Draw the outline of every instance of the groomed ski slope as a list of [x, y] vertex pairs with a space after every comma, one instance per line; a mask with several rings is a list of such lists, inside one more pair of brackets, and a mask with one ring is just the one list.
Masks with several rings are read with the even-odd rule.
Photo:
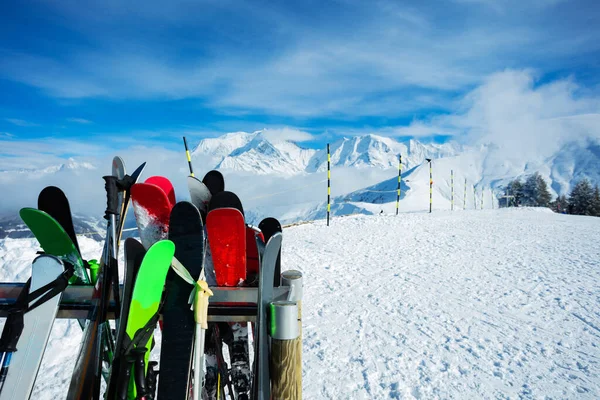
[[[284, 229], [283, 269], [300, 269], [305, 277], [303, 312], [304, 345], [303, 362], [303, 399], [524, 398], [600, 398], [600, 247], [600, 218], [558, 215], [543, 209], [496, 210], [443, 212], [372, 216], [359, 215], [332, 219], [330, 228], [321, 220]], [[74, 321], [59, 320], [55, 325], [33, 396], [37, 399], [64, 399], [82, 332]], [[36, 249], [35, 241], [6, 239], [0, 242], [1, 280], [25, 281]], [[82, 250], [89, 258], [100, 254], [100, 245], [92, 240], [82, 240]]]

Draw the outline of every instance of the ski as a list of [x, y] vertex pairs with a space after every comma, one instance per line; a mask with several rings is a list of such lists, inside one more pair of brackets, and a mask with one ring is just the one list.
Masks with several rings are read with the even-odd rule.
[[146, 179], [145, 183], [155, 185], [161, 188], [166, 195], [168, 199], [172, 208], [176, 204], [176, 200], [175, 195], [174, 188], [171, 182], [166, 178], [162, 176], [153, 176]]
[[125, 263], [124, 272], [123, 293], [121, 305], [121, 322], [117, 330], [115, 350], [115, 354], [107, 385], [106, 399], [114, 399], [116, 395], [116, 382], [120, 373], [119, 369], [121, 365], [121, 358], [118, 351], [122, 346], [126, 332], [126, 322], [128, 319], [133, 289], [138, 272], [144, 258], [146, 251], [142, 244], [134, 238], [127, 238], [124, 243], [124, 257]]
[[[167, 273], [166, 288], [166, 298], [162, 313], [163, 317], [163, 323], [161, 353], [161, 377], [158, 392], [158, 399], [179, 399], [184, 400], [188, 398], [194, 333], [196, 325], [193, 314], [190, 310], [189, 298], [192, 287], [172, 270]], [[199, 210], [193, 203], [183, 201], [176, 204], [171, 211], [168, 237], [175, 245], [175, 258], [186, 268], [194, 283], [198, 280], [203, 266], [205, 241], [202, 221]]]
[[[32, 262], [32, 275], [30, 280], [19, 297], [21, 301], [15, 305], [14, 314], [10, 314], [5, 325], [0, 342], [0, 350], [9, 364], [2, 364], [2, 385], [0, 389], [0, 400], [17, 400], [29, 398], [34, 386], [35, 381], [59, 306], [62, 292], [68, 284], [68, 278], [72, 273], [72, 269], [65, 271], [63, 262], [54, 256], [46, 255], [40, 255]], [[17, 346], [22, 350], [17, 352]]]
[[158, 186], [146, 183], [136, 183], [131, 190], [132, 201], [140, 238], [143, 245], [147, 249], [155, 243], [159, 241], [167, 238], [170, 214], [171, 210], [171, 204], [165, 192]]
[[[212, 259], [217, 283], [220, 286], [239, 286], [248, 280], [247, 271], [256, 273], [258, 269], [258, 258], [253, 266], [252, 261], [247, 258], [248, 254], [253, 255], [252, 249], [256, 250], [255, 230], [245, 225], [242, 204], [238, 197], [232, 192], [224, 191], [214, 195], [211, 200], [207, 220], [207, 230]], [[235, 323], [231, 325], [232, 337], [229, 345], [232, 365], [231, 376], [233, 386], [238, 398], [247, 398], [250, 387], [251, 375], [248, 352], [248, 332], [246, 324]], [[217, 358], [222, 357], [220, 345], [216, 350]], [[248, 248], [248, 237], [253, 238]], [[229, 380], [228, 376], [223, 378]]]
[[204, 183], [198, 179], [192, 176], [188, 176], [187, 180], [191, 201], [198, 209], [200, 212], [204, 222], [206, 219], [206, 215], [208, 211], [208, 206], [211, 199], [212, 195], [210, 191]]
[[207, 173], [204, 177], [202, 181], [206, 186], [209, 190], [212, 196], [216, 195], [216, 194], [224, 191], [225, 189], [224, 177], [220, 172], [216, 170], [212, 170]]
[[255, 343], [254, 378], [253, 383], [252, 392], [254, 400], [270, 399], [270, 377], [269, 354], [268, 328], [267, 323], [268, 308], [273, 298], [273, 278], [277, 258], [281, 247], [282, 239], [282, 233], [275, 233], [266, 244], [257, 238], [260, 262], [257, 323]]
[[44, 211], [50, 215], [60, 224], [71, 239], [77, 251], [81, 254], [80, 248], [78, 242], [74, 228], [69, 202], [66, 196], [62, 190], [55, 186], [48, 186], [42, 190], [38, 196], [38, 209]]
[[53, 255], [74, 266], [74, 275], [71, 279], [70, 283], [81, 284], [90, 284], [90, 279], [86, 270], [80, 253], [75, 246], [69, 235], [64, 229], [60, 223], [46, 212], [32, 208], [22, 208], [19, 213], [21, 218], [32, 232], [46, 254]]
[[116, 383], [116, 399], [136, 399], [151, 395], [149, 387], [154, 386], [152, 381], [148, 387], [148, 375], [155, 376], [147, 373], [152, 370], [148, 365], [148, 361], [154, 330], [158, 321], [162, 295], [167, 273], [172, 262], [175, 251], [175, 245], [170, 240], [161, 240], [150, 247], [144, 257], [136, 278], [132, 294], [124, 339], [118, 351], [118, 356], [120, 361], [119, 372]]
[[[260, 222], [258, 227], [264, 236], [264, 242], [267, 243], [270, 238], [277, 232], [282, 232], [282, 228], [280, 222], [276, 219], [272, 217], [269, 217], [264, 219]], [[281, 283], [281, 250], [280, 248], [277, 258], [274, 275], [274, 286], [279, 287]]]
[[[126, 218], [127, 206], [124, 200], [125, 200], [126, 192], [125, 188], [119, 188], [118, 197], [119, 210], [119, 214], [117, 218], [117, 226], [120, 227], [124, 222]], [[118, 156], [115, 156], [112, 161], [112, 175], [116, 177], [119, 181], [125, 178], [126, 172], [125, 164], [122, 158]], [[118, 229], [118, 237], [117, 244], [119, 247], [120, 243], [122, 230]]]
[[207, 219], [207, 233], [216, 279], [218, 286], [237, 286], [246, 280], [246, 236], [243, 209], [239, 198], [232, 192], [223, 191], [213, 196], [210, 203]]

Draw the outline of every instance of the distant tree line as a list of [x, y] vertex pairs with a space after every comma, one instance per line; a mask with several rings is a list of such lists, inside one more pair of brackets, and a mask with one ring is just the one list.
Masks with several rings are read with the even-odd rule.
[[500, 207], [526, 206], [533, 207], [548, 207], [557, 212], [577, 215], [600, 216], [600, 190], [598, 185], [593, 186], [588, 179], [582, 179], [576, 183], [568, 197], [564, 195], [560, 195], [553, 202], [547, 184], [538, 172], [530, 176], [523, 182], [519, 178], [512, 181], [504, 188], [504, 195], [499, 202]]

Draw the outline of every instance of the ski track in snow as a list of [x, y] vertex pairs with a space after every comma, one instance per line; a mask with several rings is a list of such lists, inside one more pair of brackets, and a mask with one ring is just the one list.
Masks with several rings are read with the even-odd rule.
[[[600, 398], [600, 250], [597, 245], [600, 238], [600, 218], [557, 215], [544, 210], [500, 210], [415, 213], [392, 216], [353, 216], [333, 219], [329, 228], [321, 221], [284, 229], [282, 268], [302, 270], [305, 281], [303, 308], [303, 398], [307, 399], [560, 398]], [[81, 330], [76, 321], [56, 320], [33, 394], [36, 399], [64, 399], [81, 339]], [[26, 281], [37, 248], [34, 240], [0, 240], [0, 278], [4, 281]], [[80, 242], [85, 258], [99, 257], [102, 245], [84, 237]], [[160, 334], [152, 358], [160, 353]]]

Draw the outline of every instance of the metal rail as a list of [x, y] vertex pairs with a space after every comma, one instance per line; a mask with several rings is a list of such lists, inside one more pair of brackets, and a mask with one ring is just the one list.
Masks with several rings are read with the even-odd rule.
[[[255, 320], [257, 312], [258, 289], [253, 287], [210, 287], [214, 294], [210, 299], [208, 314], [208, 321], [229, 321], [238, 322]], [[92, 296], [93, 292], [93, 285], [68, 286], [62, 296], [57, 318], [70, 319], [86, 319], [93, 302]], [[0, 283], [0, 317], [7, 317], [9, 310], [16, 301], [24, 283]], [[274, 301], [287, 300], [290, 287], [282, 286], [274, 289]], [[115, 304], [111, 297], [108, 313], [108, 319], [114, 319]], [[190, 285], [190, 293], [192, 289]]]

